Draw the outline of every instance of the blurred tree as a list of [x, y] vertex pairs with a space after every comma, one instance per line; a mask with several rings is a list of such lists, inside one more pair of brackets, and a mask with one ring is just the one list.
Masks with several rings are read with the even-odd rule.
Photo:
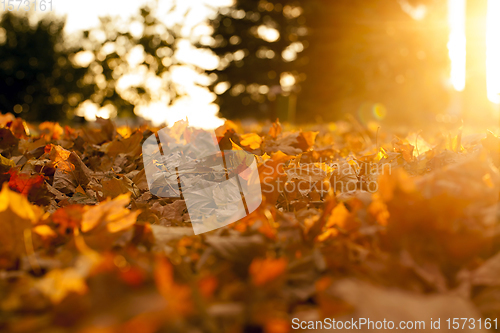
[[308, 37], [309, 47], [303, 52], [306, 63], [303, 69], [308, 78], [302, 86], [302, 93], [298, 100], [298, 114], [302, 115], [302, 120], [308, 120], [312, 111], [325, 120], [337, 119], [347, 112], [354, 113], [364, 122], [374, 119], [380, 120], [385, 118], [389, 121], [402, 123], [435, 120], [435, 113], [446, 112], [449, 96], [446, 84], [449, 74], [447, 10], [446, 1], [432, 0], [339, 0], [335, 1], [316, 0], [304, 2], [304, 13], [310, 33]]
[[93, 103], [104, 107], [108, 106], [119, 111], [121, 116], [134, 116], [134, 110], [136, 106], [146, 105], [150, 102], [159, 101], [168, 106], [185, 93], [171, 80], [171, 67], [180, 63], [175, 57], [176, 43], [180, 37], [180, 27], [169, 28], [155, 16], [155, 11], [147, 7], [142, 7], [140, 13], [120, 28], [120, 23], [110, 18], [101, 18], [101, 25], [94, 29], [84, 32], [84, 37], [80, 44], [82, 45], [75, 57], [91, 51], [93, 60], [88, 64], [89, 72], [80, 85], [94, 84], [96, 88], [90, 99]]
[[65, 48], [63, 42], [63, 29], [65, 24], [63, 20], [44, 19], [31, 26], [28, 15], [19, 15], [6, 12], [2, 17], [0, 25], [0, 112], [15, 112], [30, 121], [66, 119], [66, 114], [77, 104], [73, 103], [72, 96], [79, 95], [88, 95], [91, 88], [83, 89], [76, 84], [85, 75], [86, 69], [73, 67], [67, 59], [72, 51]]
[[[422, 114], [433, 116], [435, 112], [444, 111], [448, 103], [447, 88], [444, 83], [448, 74], [449, 62], [447, 48], [448, 28], [446, 24], [446, 2], [435, 0], [311, 0], [305, 1], [261, 0], [253, 2], [242, 0], [227, 8], [212, 22], [214, 29], [214, 51], [221, 59], [221, 66], [214, 72], [218, 76], [212, 88], [218, 94], [222, 115], [231, 118], [250, 116], [273, 118], [281, 112], [273, 111], [272, 101], [278, 94], [289, 93], [283, 90], [284, 84], [293, 84], [288, 89], [293, 94], [298, 93], [296, 117], [301, 121], [311, 121], [316, 115], [325, 120], [336, 120], [346, 112], [357, 113], [362, 120], [390, 118], [395, 121], [406, 121], [425, 118]], [[262, 39], [268, 29], [263, 27], [269, 27], [277, 30], [279, 38], [273, 42]], [[293, 77], [285, 76], [280, 87], [280, 73], [291, 73]], [[266, 57], [267, 49], [271, 50], [272, 57]], [[261, 88], [263, 84], [272, 89]]]
[[16, 15], [9, 12], [4, 15], [0, 24], [0, 108], [1, 112], [14, 112], [31, 121], [54, 120], [63, 121], [76, 115], [82, 116], [86, 114], [85, 109], [90, 106], [94, 111], [103, 108], [111, 116], [117, 115], [131, 117], [135, 116], [134, 107], [145, 105], [152, 101], [159, 101], [166, 105], [171, 104], [185, 92], [174, 83], [171, 77], [171, 67], [182, 63], [173, 55], [180, 35], [180, 25], [169, 28], [154, 15], [154, 11], [144, 6], [138, 14], [126, 22], [113, 18], [101, 18], [100, 26], [82, 33], [77, 42], [66, 39], [63, 32], [65, 20], [51, 17], [37, 22], [34, 26], [30, 25], [30, 14]]
[[220, 114], [225, 117], [232, 118], [252, 117], [257, 118], [276, 118], [279, 114], [281, 109], [286, 108], [287, 99], [282, 97], [294, 94], [295, 81], [300, 79], [298, 57], [304, 48], [304, 38], [307, 33], [302, 15], [302, 9], [296, 0], [260, 1], [236, 0], [234, 6], [227, 8], [222, 8], [218, 17], [210, 22], [214, 30], [212, 43], [209, 45], [220, 59], [219, 67], [209, 73], [216, 74], [216, 79], [211, 88], [218, 96], [218, 102], [220, 106]]

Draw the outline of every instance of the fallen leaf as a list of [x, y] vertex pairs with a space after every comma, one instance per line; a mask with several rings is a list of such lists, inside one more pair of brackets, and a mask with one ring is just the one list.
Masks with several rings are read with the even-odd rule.
[[108, 231], [112, 233], [124, 230], [133, 226], [140, 211], [132, 212], [124, 207], [130, 203], [130, 194], [124, 194], [119, 196], [112, 200], [109, 199], [87, 210], [83, 215], [81, 226], [82, 232], [85, 233], [94, 229], [100, 225], [105, 226]]
[[249, 270], [249, 272], [252, 278], [252, 281], [255, 286], [263, 286], [275, 280], [284, 273], [287, 265], [287, 261], [283, 258], [273, 259], [263, 259], [257, 258], [252, 261]]
[[245, 134], [241, 135], [241, 139], [240, 143], [242, 146], [249, 147], [249, 148], [254, 150], [260, 148], [260, 146], [262, 142], [262, 138], [258, 135], [254, 133], [248, 133], [250, 134]]

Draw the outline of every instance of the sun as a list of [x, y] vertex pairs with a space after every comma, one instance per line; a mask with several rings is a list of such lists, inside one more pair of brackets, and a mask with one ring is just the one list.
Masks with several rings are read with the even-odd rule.
[[[456, 91], [462, 91], [466, 88], [467, 79], [466, 74], [468, 65], [466, 61], [467, 54], [466, 49], [467, 40], [466, 33], [467, 15], [466, 10], [467, 4], [467, 0], [448, 0], [448, 17], [450, 32], [448, 46], [451, 65], [450, 80], [453, 87]], [[494, 103], [500, 104], [500, 0], [488, 0], [487, 6], [486, 23], [486, 57], [480, 61], [486, 61], [487, 99]]]
[[449, 0], [449, 13], [448, 17], [450, 32], [449, 41], [448, 43], [449, 55], [451, 62], [451, 71], [450, 75], [451, 82], [455, 90], [462, 91], [465, 89], [466, 79], [466, 34], [465, 30], [466, 18], [466, 0]]
[[488, 99], [494, 103], [500, 104], [500, 0], [489, 0], [488, 3], [487, 22], [486, 47], [486, 63], [487, 71], [486, 75], [487, 79], [487, 91]]

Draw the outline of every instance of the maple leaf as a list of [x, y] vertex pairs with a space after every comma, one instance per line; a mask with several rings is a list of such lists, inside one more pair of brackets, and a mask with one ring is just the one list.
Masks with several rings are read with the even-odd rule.
[[71, 152], [57, 145], [50, 144], [45, 147], [45, 153], [48, 153], [48, 156], [57, 168], [67, 171], [73, 171], [76, 167], [70, 163], [68, 159], [71, 154]]
[[249, 268], [249, 272], [252, 278], [252, 281], [255, 286], [263, 286], [275, 280], [285, 272], [287, 265], [287, 260], [283, 258], [273, 259], [268, 258], [264, 259], [256, 258], [252, 262]]
[[118, 178], [104, 179], [101, 181], [102, 189], [101, 188], [104, 198], [109, 197], [114, 198], [122, 194], [130, 193], [135, 198], [137, 198], [139, 194], [139, 188], [129, 179], [125, 176]]
[[52, 221], [57, 225], [60, 234], [72, 234], [74, 229], [80, 227], [84, 212], [88, 209], [84, 206], [80, 205], [68, 205], [68, 206], [60, 208], [54, 212], [51, 216]]
[[50, 298], [53, 303], [59, 303], [70, 293], [84, 294], [87, 292], [88, 288], [80, 271], [72, 267], [65, 269], [53, 269], [34, 285], [44, 294]]
[[406, 162], [410, 162], [413, 161], [414, 148], [415, 147], [410, 144], [396, 137], [393, 141], [394, 149], [394, 151], [401, 154]]
[[325, 227], [328, 228], [326, 232], [318, 237], [319, 241], [323, 241], [330, 236], [334, 236], [338, 234], [338, 230], [335, 228], [347, 229], [348, 221], [351, 217], [350, 213], [345, 206], [344, 203], [340, 203], [333, 209], [330, 216], [326, 222]]
[[91, 170], [82, 162], [80, 158], [75, 152], [71, 152], [66, 150], [60, 146], [50, 144], [45, 147], [45, 151], [50, 159], [53, 163], [56, 169], [52, 186], [62, 192], [67, 194], [76, 192], [76, 188], [80, 185], [86, 186], [90, 181]]
[[41, 188], [44, 183], [44, 177], [41, 175], [31, 175], [24, 173], [20, 173], [14, 171], [10, 172], [11, 176], [9, 183], [9, 187], [13, 190], [22, 194], [27, 197], [30, 193], [37, 190]]
[[262, 149], [266, 152], [271, 153], [280, 151], [286, 154], [291, 155], [296, 155], [301, 153], [306, 150], [307, 150], [307, 146], [303, 144], [301, 145], [299, 142], [300, 133], [296, 132], [297, 133], [285, 133], [281, 135], [275, 139], [271, 139], [264, 142]]
[[215, 131], [215, 133], [218, 138], [224, 137], [225, 133], [230, 130], [232, 130], [236, 133], [239, 129], [239, 127], [233, 122], [229, 120], [226, 120], [222, 126], [218, 127]]
[[145, 191], [149, 190], [149, 185], [148, 187], [147, 179], [145, 171], [145, 169], [143, 169], [133, 177], [132, 181], [141, 191]]
[[[0, 310], [7, 314], [0, 326], [15, 331], [45, 331], [76, 330], [88, 332], [224, 331], [243, 331], [256, 328], [271, 332], [290, 332], [289, 318], [358, 318], [408, 320], [448, 317], [493, 318], [500, 303], [497, 207], [500, 197], [500, 139], [490, 132], [486, 135], [427, 136], [425, 142], [417, 133], [405, 137], [400, 129], [394, 130], [402, 139], [395, 139], [388, 127], [380, 132], [372, 123], [366, 127], [354, 120], [314, 125], [315, 131], [304, 131], [289, 124], [285, 130], [278, 121], [270, 126], [256, 123], [248, 133], [239, 124], [228, 121], [215, 131], [220, 147], [236, 174], [249, 181], [260, 182], [263, 194], [262, 204], [238, 222], [202, 236], [195, 236], [184, 200], [155, 197], [150, 191], [140, 157], [140, 141], [158, 129], [122, 127], [117, 129], [112, 121], [101, 119], [78, 130], [52, 122], [34, 126], [8, 115], [0, 117], [0, 181], [4, 182], [0, 197], [0, 281], [7, 293], [0, 303]], [[173, 140], [203, 150], [209, 138], [204, 131], [190, 129], [184, 120], [165, 130]], [[220, 196], [219, 190], [201, 192], [197, 204], [207, 212], [215, 205], [228, 205]], [[203, 181], [219, 181], [210, 168], [185, 164], [179, 165], [204, 177], [189, 178], [186, 187]], [[314, 189], [315, 184], [344, 186], [351, 181], [361, 186], [353, 192]], [[259, 172], [255, 179], [246, 176], [249, 163], [257, 160]], [[16, 320], [28, 313], [51, 320]], [[377, 191], [371, 194], [365, 184], [376, 181]], [[162, 161], [153, 161], [149, 167], [161, 169]], [[33, 194], [45, 198], [31, 205]], [[379, 173], [369, 173], [374, 164]], [[104, 327], [99, 318], [111, 323]]]
[[272, 124], [271, 129], [270, 127], [268, 135], [275, 139], [280, 135], [282, 131], [282, 127], [278, 119], [276, 122]]
[[130, 203], [130, 193], [119, 195], [119, 196], [112, 200], [109, 198], [105, 201], [100, 203], [100, 204], [89, 209], [83, 214], [81, 225], [81, 229], [84, 234], [91, 231], [99, 226], [103, 226], [111, 233], [118, 232], [130, 228], [135, 224], [137, 216], [141, 213], [139, 211], [132, 212], [124, 207]]
[[[451, 317], [474, 318], [480, 315], [469, 300], [453, 295], [423, 295], [401, 290], [384, 288], [355, 280], [346, 280], [337, 281], [329, 288], [328, 292], [350, 304], [354, 307], [354, 313], [346, 314], [340, 316], [336, 316], [336, 320], [357, 320], [360, 318], [368, 318], [375, 322], [386, 318], [390, 318], [396, 323], [412, 321], [414, 323], [421, 322], [425, 322], [426, 328], [430, 318], [441, 321], [441, 327], [446, 320]], [[479, 333], [484, 331], [476, 329]]]
[[82, 136], [85, 141], [94, 144], [101, 144], [105, 142], [112, 141], [117, 133], [116, 128], [114, 124], [111, 120], [97, 117], [95, 123], [99, 128], [83, 128], [82, 132]]
[[39, 128], [43, 138], [48, 141], [55, 140], [59, 140], [64, 132], [63, 128], [57, 123], [51, 122], [44, 122], [39, 125]]
[[111, 157], [115, 157], [119, 154], [124, 154], [128, 156], [137, 156], [141, 154], [141, 142], [143, 138], [142, 134], [139, 131], [127, 138], [123, 139], [118, 139], [111, 142], [106, 143], [102, 145], [101, 150]]
[[272, 154], [270, 159], [266, 160], [263, 164], [258, 167], [262, 189], [262, 192], [266, 198], [266, 202], [273, 204], [277, 201], [278, 197], [280, 194], [280, 184], [284, 183], [284, 181], [287, 176], [284, 168], [286, 162], [294, 157], [287, 155], [280, 151], [276, 153]]
[[13, 114], [9, 112], [9, 113], [4, 114], [0, 114], [0, 127], [4, 127], [9, 123], [10, 123], [16, 119], [16, 118]]
[[158, 256], [155, 263], [155, 267], [154, 276], [157, 288], [159, 292], [167, 301], [166, 315], [170, 318], [175, 318], [179, 316], [184, 316], [193, 311], [193, 304], [191, 298], [191, 288], [186, 285], [178, 285], [174, 280], [173, 267], [168, 260], [160, 256]]
[[0, 128], [0, 149], [3, 150], [7, 150], [17, 146], [19, 142], [19, 139], [14, 135], [10, 129], [6, 128]]
[[297, 138], [298, 146], [302, 151], [306, 151], [310, 149], [314, 146], [316, 138], [319, 133], [320, 132], [303, 132], [301, 130]]
[[8, 126], [13, 135], [18, 139], [25, 138], [29, 137], [30, 133], [30, 131], [27, 123], [20, 118], [15, 118], [12, 122], [8, 124]]
[[4, 173], [15, 167], [16, 165], [13, 160], [8, 159], [1, 155], [0, 156], [0, 172], [3, 173]]
[[0, 259], [0, 266], [10, 265], [11, 261], [22, 255], [27, 254], [27, 250], [34, 245], [25, 243], [29, 240], [26, 233], [30, 233], [33, 226], [43, 216], [43, 210], [37, 206], [31, 205], [28, 201], [26, 197], [16, 192], [10, 190], [7, 183], [4, 183], [0, 195]]
[[241, 139], [240, 144], [254, 150], [260, 148], [262, 142], [262, 138], [258, 135], [254, 133], [248, 133], [250, 134], [245, 134], [241, 135]]
[[500, 253], [498, 253], [492, 257], [485, 262], [479, 267], [472, 272], [469, 278], [471, 283], [476, 286], [493, 286], [497, 287], [500, 286], [500, 282], [498, 278], [500, 275]]

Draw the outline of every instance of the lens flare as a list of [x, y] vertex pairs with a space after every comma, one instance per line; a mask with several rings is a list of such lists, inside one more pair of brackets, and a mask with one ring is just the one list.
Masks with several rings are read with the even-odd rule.
[[455, 90], [459, 91], [463, 91], [465, 87], [466, 77], [466, 35], [465, 31], [466, 13], [466, 0], [448, 0], [448, 16], [450, 31], [448, 46], [450, 61], [451, 59], [451, 82]]
[[487, 21], [486, 50], [487, 54], [486, 58], [487, 74], [486, 72], [487, 80], [487, 90], [488, 98], [492, 103], [500, 104], [500, 0], [488, 0], [488, 6]]
[[386, 117], [387, 111], [384, 105], [379, 103], [376, 103], [373, 107], [373, 114], [376, 120], [382, 120]]
[[374, 103], [366, 102], [361, 104], [357, 112], [360, 123], [364, 125], [368, 125], [373, 122], [377, 123], [385, 119], [387, 114], [387, 109], [383, 104], [379, 103]]

